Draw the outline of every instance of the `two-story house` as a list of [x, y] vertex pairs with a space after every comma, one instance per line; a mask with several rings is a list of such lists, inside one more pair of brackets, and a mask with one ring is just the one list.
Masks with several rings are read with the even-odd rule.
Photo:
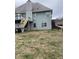
[[[42, 30], [51, 29], [52, 27], [51, 28], [52, 24], [51, 26], [52, 14], [52, 9], [49, 8], [39, 3], [35, 3], [30, 1], [30, 0], [27, 1], [27, 2], [20, 6], [15, 9], [15, 29], [19, 29], [23, 32], [25, 30]], [[23, 19], [27, 20], [25, 26], [23, 27], [19, 26], [19, 22], [20, 24], [22, 19], [23, 21]]]

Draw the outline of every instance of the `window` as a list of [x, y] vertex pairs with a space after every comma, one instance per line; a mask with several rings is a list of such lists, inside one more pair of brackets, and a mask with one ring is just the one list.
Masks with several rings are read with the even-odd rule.
[[21, 18], [21, 14], [17, 14], [19, 15], [17, 16]]
[[15, 16], [16, 17], [18, 17], [17, 13]]
[[24, 14], [23, 12], [22, 17], [25, 18], [26, 16], [25, 12]]
[[42, 27], [46, 27], [47, 25], [47, 23], [42, 23]]
[[17, 21], [18, 19], [18, 15], [16, 13], [15, 18]]
[[36, 23], [34, 23], [34, 27], [36, 27]]

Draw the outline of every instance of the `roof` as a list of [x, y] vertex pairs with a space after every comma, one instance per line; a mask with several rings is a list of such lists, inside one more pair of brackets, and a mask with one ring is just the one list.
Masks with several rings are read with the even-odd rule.
[[[36, 12], [47, 11], [51, 11], [53, 10], [49, 8], [44, 6], [45, 5], [43, 5], [39, 3], [32, 3], [31, 1], [32, 5], [32, 12]], [[25, 3], [24, 4], [20, 6], [15, 9], [15, 13], [26, 13], [27, 8], [26, 7], [27, 2]]]

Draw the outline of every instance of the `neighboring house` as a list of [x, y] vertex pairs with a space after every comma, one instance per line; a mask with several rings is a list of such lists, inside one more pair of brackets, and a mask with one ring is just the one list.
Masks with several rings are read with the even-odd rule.
[[58, 28], [61, 29], [62, 28], [63, 30], [63, 18], [59, 18], [55, 19], [52, 19], [52, 28], [56, 28], [54, 29]]
[[63, 18], [59, 18], [51, 20], [54, 21], [56, 26], [63, 26]]
[[[20, 6], [15, 9], [15, 29], [18, 30], [16, 29], [21, 29], [23, 33], [24, 30], [39, 30], [52, 29], [51, 21], [52, 19], [52, 9], [49, 8], [42, 5], [43, 4], [38, 3], [34, 3], [29, 0], [26, 2], [26, 3]], [[23, 19], [27, 20], [26, 23], [27, 24], [23, 27], [19, 26], [21, 22], [21, 20], [23, 20]], [[25, 21], [23, 21], [23, 22], [24, 22]]]

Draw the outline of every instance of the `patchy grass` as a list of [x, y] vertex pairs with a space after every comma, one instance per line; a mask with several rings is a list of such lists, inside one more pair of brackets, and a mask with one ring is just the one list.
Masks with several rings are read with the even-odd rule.
[[60, 30], [48, 30], [44, 31], [33, 31], [21, 33], [16, 33], [16, 59], [63, 59], [63, 32]]

